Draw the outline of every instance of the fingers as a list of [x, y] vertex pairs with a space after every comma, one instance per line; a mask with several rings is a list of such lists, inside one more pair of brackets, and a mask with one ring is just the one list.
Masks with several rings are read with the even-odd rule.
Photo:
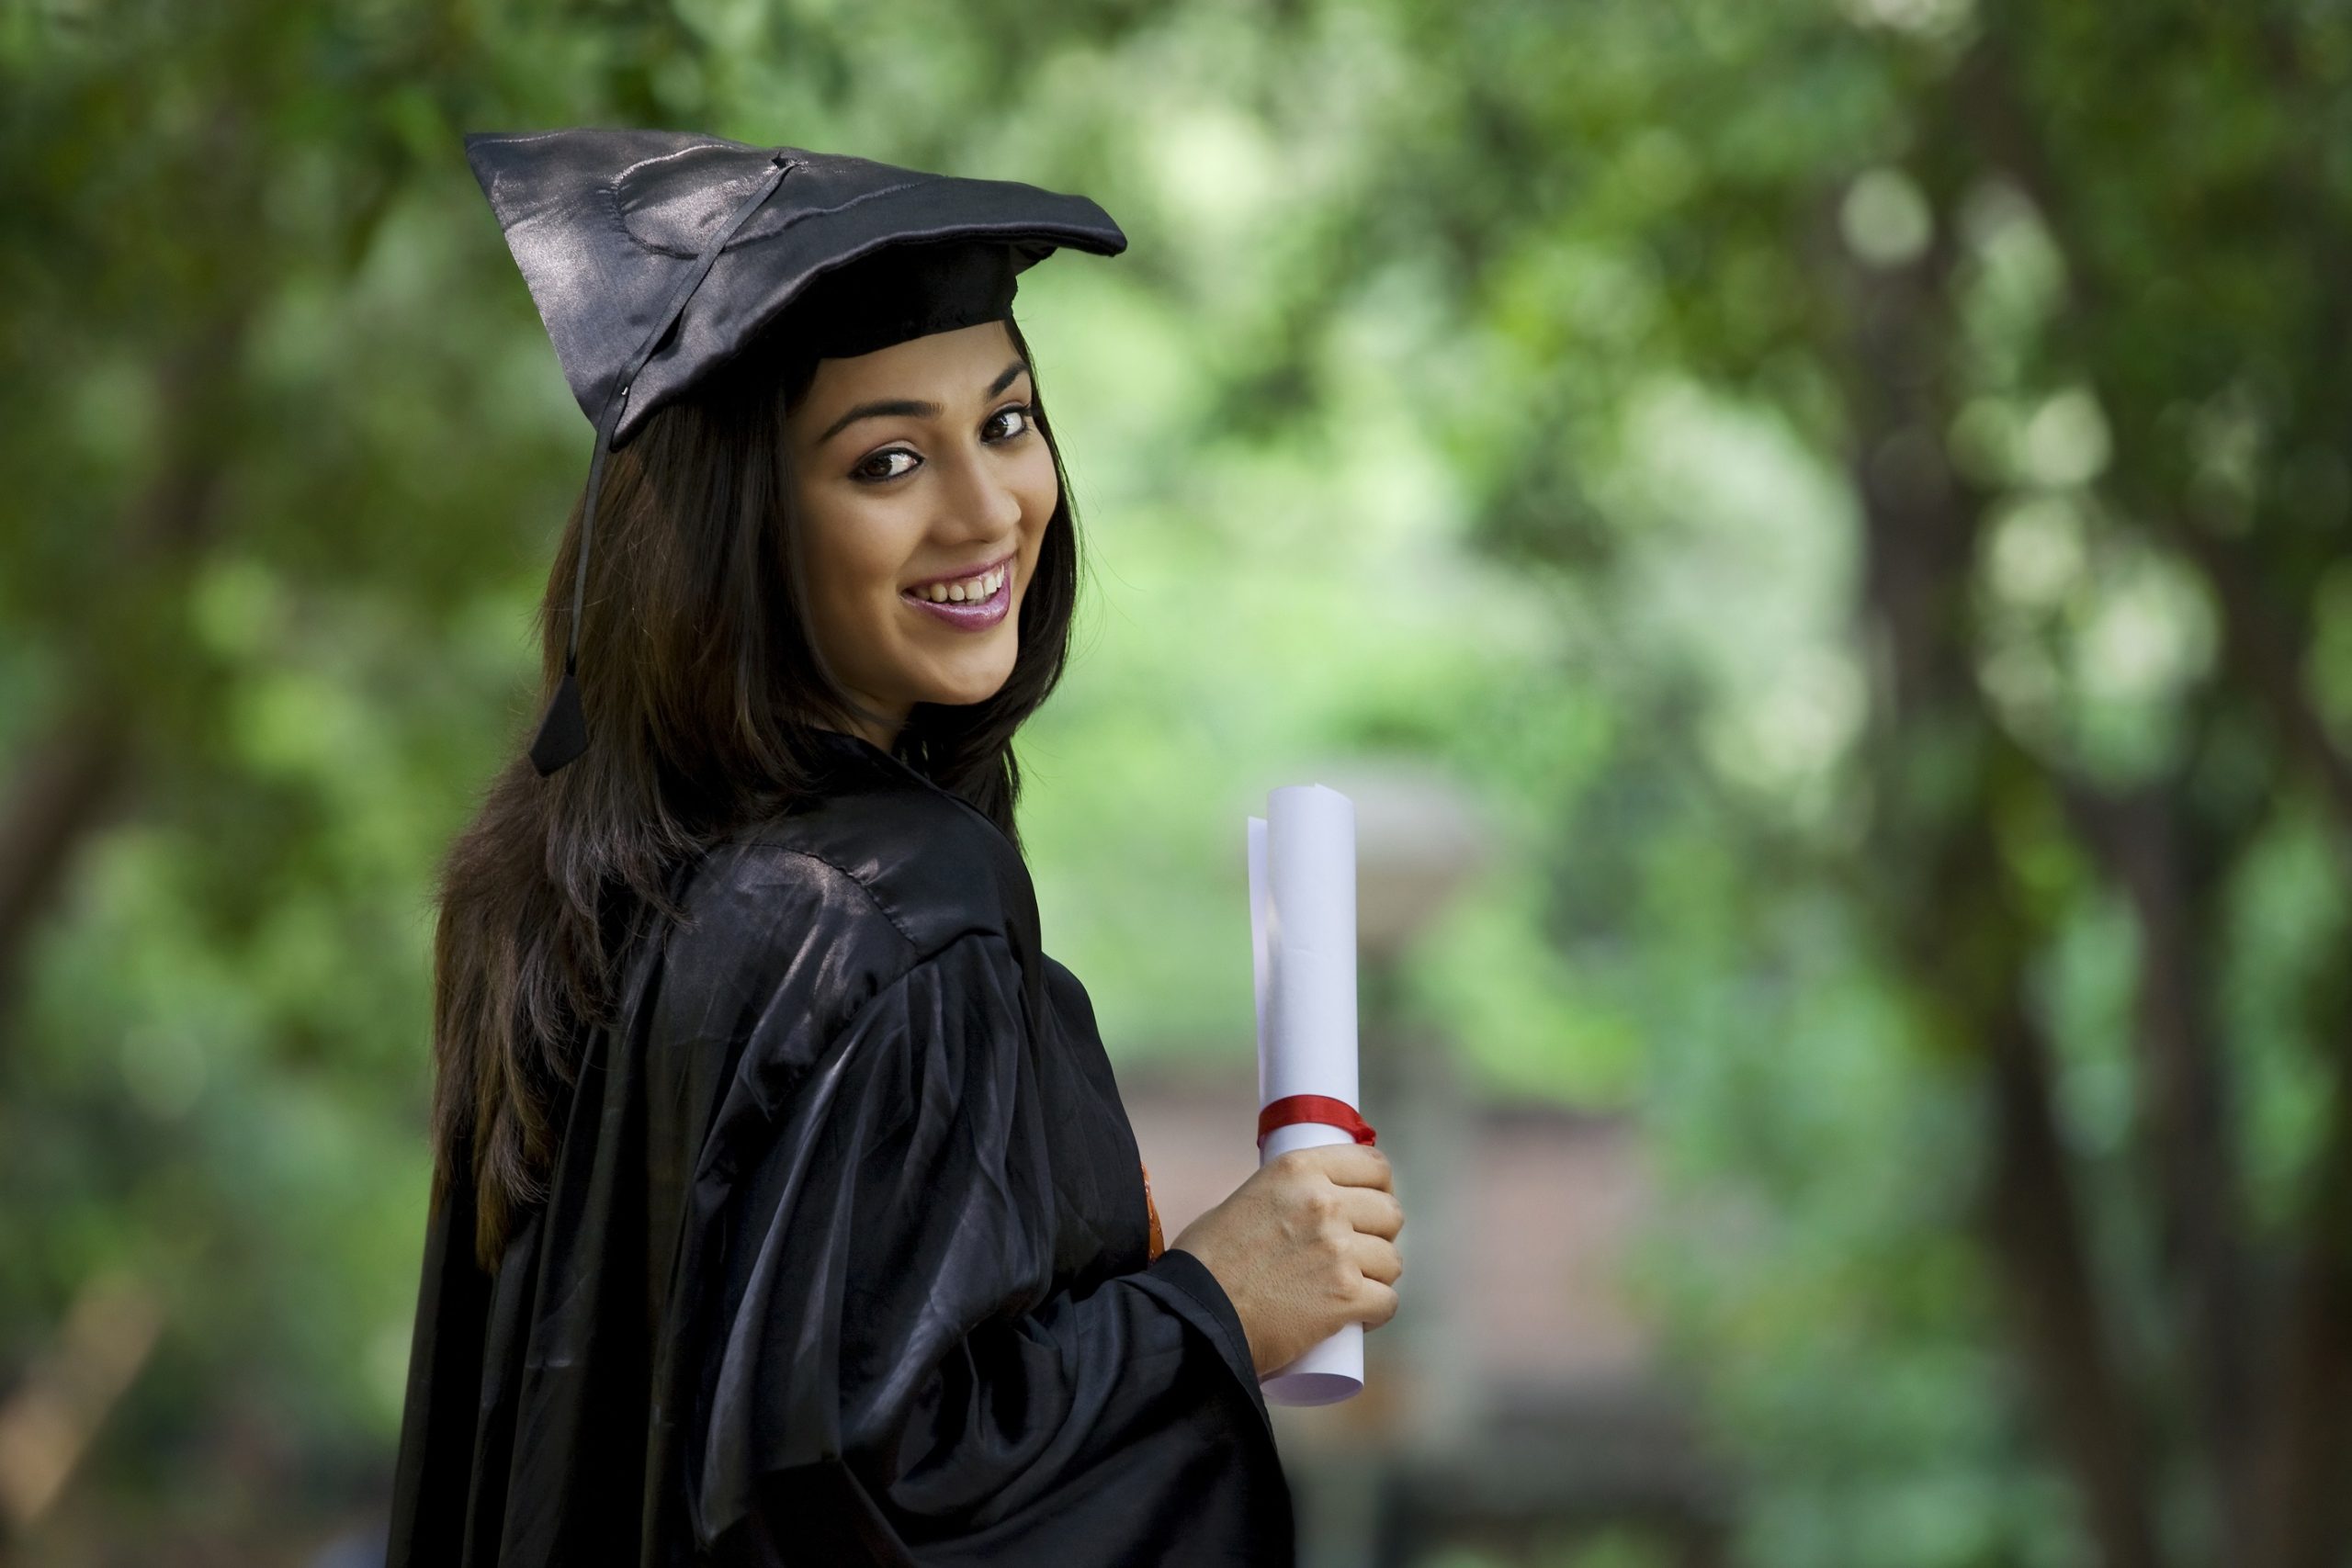
[[1340, 1200], [1340, 1213], [1356, 1232], [1391, 1240], [1397, 1235], [1404, 1224], [1404, 1211], [1401, 1203], [1391, 1192], [1369, 1187], [1341, 1187], [1337, 1190]]
[[1401, 1252], [1392, 1242], [1379, 1236], [1360, 1232], [1351, 1237], [1346, 1247], [1347, 1256], [1367, 1280], [1393, 1287], [1402, 1273]]
[[1362, 1304], [1351, 1315], [1368, 1329], [1379, 1328], [1395, 1317], [1400, 1301], [1396, 1291], [1386, 1284], [1367, 1279], [1364, 1284]]
[[1348, 1143], [1321, 1145], [1296, 1150], [1281, 1157], [1315, 1168], [1340, 1186], [1391, 1190], [1392, 1182], [1388, 1156], [1374, 1146]]

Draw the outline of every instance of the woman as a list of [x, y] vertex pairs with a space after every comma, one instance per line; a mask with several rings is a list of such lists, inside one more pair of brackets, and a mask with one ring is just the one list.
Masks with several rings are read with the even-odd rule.
[[1289, 1563], [1292, 1513], [1256, 1379], [1345, 1325], [1393, 1315], [1402, 1215], [1379, 1152], [1351, 1144], [1273, 1160], [1165, 1247], [1084, 988], [1044, 952], [1015, 827], [1012, 735], [1060, 675], [1077, 576], [1075, 519], [1012, 297], [1013, 276], [1062, 243], [1114, 254], [1125, 238], [1083, 198], [664, 131], [469, 139], [469, 150], [599, 437], [588, 491], [557, 560], [544, 615], [550, 713], [530, 756], [512, 761], [447, 860], [436, 953], [435, 1180], [395, 1490], [391, 1563]]

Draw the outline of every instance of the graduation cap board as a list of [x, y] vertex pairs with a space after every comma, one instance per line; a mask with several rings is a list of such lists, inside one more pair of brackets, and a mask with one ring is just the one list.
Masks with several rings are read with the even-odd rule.
[[563, 678], [529, 752], [545, 777], [584, 752], [587, 738], [575, 673], [591, 533], [605, 456], [788, 311], [795, 341], [822, 356], [845, 357], [989, 320], [1009, 320], [1017, 274], [1065, 246], [1112, 256], [1126, 248], [1125, 235], [1094, 201], [1016, 182], [948, 176], [792, 147], [761, 147], [671, 130], [585, 128], [528, 133], [469, 133], [464, 149], [548, 331], [574, 398], [595, 427]]

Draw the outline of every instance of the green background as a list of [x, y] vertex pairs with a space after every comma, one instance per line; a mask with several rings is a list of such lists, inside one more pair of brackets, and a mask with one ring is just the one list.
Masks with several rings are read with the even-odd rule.
[[[1122, 258], [1061, 257], [1023, 278], [1021, 310], [1085, 525], [1090, 571], [1070, 678], [1022, 739], [1026, 834], [1051, 948], [1091, 986], [1115, 1060], [1250, 1070], [1239, 823], [1271, 786], [1376, 756], [1444, 768], [1490, 824], [1493, 854], [1405, 966], [1408, 1014], [1451, 1041], [1482, 1094], [1630, 1118], [1666, 1195], [1627, 1285], [1727, 1472], [1725, 1560], [1784, 1567], [2345, 1562], [2352, 1532], [2352, 1006], [2343, 958], [2352, 804], [2352, 15], [2285, 0], [1663, 0], [679, 4], [0, 4], [0, 1432], [52, 1396], [96, 1415], [50, 1501], [0, 1519], [0, 1551], [29, 1563], [295, 1562], [380, 1512], [405, 1364], [423, 1215], [433, 867], [536, 714], [530, 618], [590, 438], [459, 149], [462, 130], [667, 125], [1090, 194], [1131, 237]], [[1670, 1561], [1637, 1522], [1526, 1559], [1593, 1567]], [[119, 1398], [73, 1382], [122, 1362]]]

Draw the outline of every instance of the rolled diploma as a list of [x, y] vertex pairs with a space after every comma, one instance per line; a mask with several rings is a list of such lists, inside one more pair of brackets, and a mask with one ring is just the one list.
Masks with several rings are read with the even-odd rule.
[[[1336, 1098], [1359, 1110], [1354, 813], [1351, 799], [1334, 789], [1312, 784], [1278, 788], [1270, 793], [1268, 818], [1250, 818], [1248, 838], [1261, 1107], [1289, 1095], [1309, 1093]], [[1349, 1398], [1363, 1389], [1363, 1325], [1353, 1322], [1261, 1380], [1261, 1392], [1271, 1402], [1292, 1405], [1323, 1404]], [[1348, 1132], [1323, 1122], [1299, 1122], [1272, 1130], [1261, 1147], [1261, 1165], [1293, 1149], [1352, 1141]]]

